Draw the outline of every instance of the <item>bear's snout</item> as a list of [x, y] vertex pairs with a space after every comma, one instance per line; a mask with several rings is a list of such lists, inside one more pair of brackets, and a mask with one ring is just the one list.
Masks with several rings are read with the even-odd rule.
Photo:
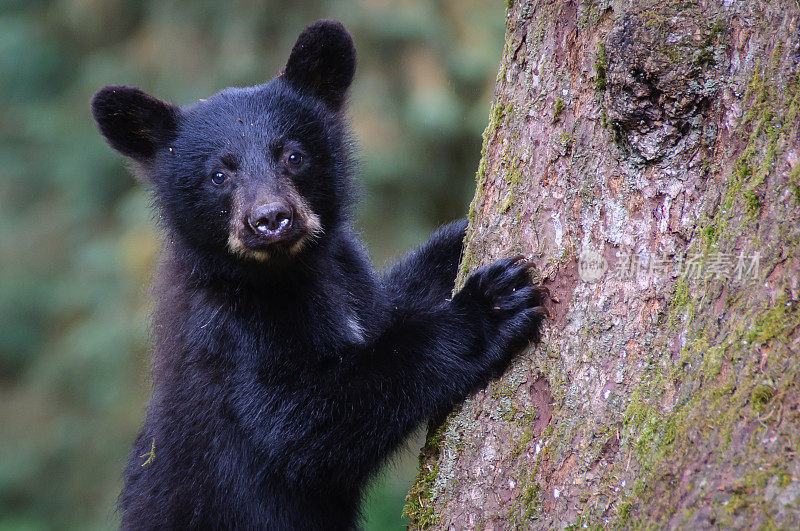
[[279, 202], [274, 202], [267, 204], [259, 205], [250, 210], [246, 218], [246, 225], [257, 235], [270, 237], [270, 239], [280, 239], [282, 235], [288, 232], [292, 225], [293, 217], [293, 210], [288, 204]]

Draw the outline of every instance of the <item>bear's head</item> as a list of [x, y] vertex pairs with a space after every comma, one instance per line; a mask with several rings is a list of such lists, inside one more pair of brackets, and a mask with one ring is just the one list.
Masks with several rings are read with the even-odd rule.
[[92, 113], [103, 136], [114, 149], [134, 161], [138, 175], [151, 186], [167, 230], [201, 253], [251, 262], [287, 261], [313, 247], [345, 219], [350, 199], [351, 142], [343, 111], [347, 90], [354, 76], [356, 57], [351, 37], [339, 22], [321, 20], [305, 29], [298, 39], [281, 74], [265, 84], [247, 88], [230, 88], [183, 108], [155, 98], [138, 89], [126, 86], [106, 86], [96, 93], [91, 103]]

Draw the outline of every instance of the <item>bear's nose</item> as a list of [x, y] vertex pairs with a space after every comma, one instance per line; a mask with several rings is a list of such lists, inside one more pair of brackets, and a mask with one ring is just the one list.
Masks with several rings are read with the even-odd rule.
[[266, 235], [276, 235], [286, 230], [291, 227], [292, 219], [292, 212], [288, 205], [277, 203], [268, 204], [260, 206], [252, 210], [247, 219], [248, 224], [256, 233]]

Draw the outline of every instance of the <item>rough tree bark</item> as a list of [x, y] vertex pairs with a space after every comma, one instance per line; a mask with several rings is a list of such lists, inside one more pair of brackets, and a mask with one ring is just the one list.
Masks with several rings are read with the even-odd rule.
[[714, 526], [800, 528], [800, 192], [800, 3], [796, 0], [653, 1], [637, 0], [511, 0], [507, 14], [506, 41], [477, 180], [460, 280], [476, 267], [517, 252], [531, 256], [538, 266], [537, 275], [552, 292], [551, 316], [542, 345], [525, 352], [502, 378], [472, 397], [430, 434], [421, 457], [420, 473], [408, 497], [406, 511], [414, 528], [563, 528], [568, 526], [705, 528]]

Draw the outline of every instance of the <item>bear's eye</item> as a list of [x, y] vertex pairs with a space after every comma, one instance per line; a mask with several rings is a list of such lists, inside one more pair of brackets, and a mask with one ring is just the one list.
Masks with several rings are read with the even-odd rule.
[[211, 177], [211, 182], [216, 186], [220, 186], [226, 182], [227, 178], [226, 174], [222, 172], [215, 172]]
[[301, 164], [303, 157], [301, 153], [297, 152], [293, 152], [287, 157], [288, 163], [294, 166], [298, 166]]

